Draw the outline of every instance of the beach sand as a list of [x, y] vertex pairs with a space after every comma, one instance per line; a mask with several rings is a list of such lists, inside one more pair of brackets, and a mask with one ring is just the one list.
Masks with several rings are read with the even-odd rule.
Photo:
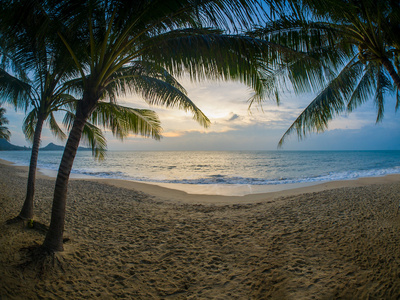
[[[71, 180], [69, 184], [65, 236], [70, 239], [65, 245], [65, 251], [56, 255], [64, 268], [48, 268], [39, 278], [37, 266], [31, 264], [23, 269], [19, 266], [26, 258], [21, 248], [42, 243], [45, 235], [20, 224], [5, 225], [5, 221], [17, 215], [23, 203], [27, 174], [26, 168], [12, 166], [2, 161], [0, 165], [0, 299], [261, 299], [400, 299], [400, 217], [397, 213], [400, 199], [400, 180], [398, 176], [322, 184], [301, 189], [239, 197], [193, 195], [150, 185], [119, 181], [93, 180]], [[35, 220], [49, 224], [54, 178], [39, 176], [36, 189]]]

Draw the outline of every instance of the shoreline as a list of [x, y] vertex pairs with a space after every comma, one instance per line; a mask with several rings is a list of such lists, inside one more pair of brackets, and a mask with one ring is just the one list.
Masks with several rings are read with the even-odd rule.
[[[41, 268], [34, 264], [18, 267], [26, 261], [27, 254], [20, 249], [43, 243], [45, 233], [27, 228], [21, 224], [6, 225], [5, 221], [17, 215], [22, 206], [26, 190], [27, 168], [0, 162], [0, 299], [71, 299], [220, 299], [397, 299], [400, 292], [400, 216], [398, 212], [400, 183], [397, 176], [345, 182], [337, 182], [282, 192], [237, 197], [193, 195], [147, 184], [117, 181], [109, 183], [103, 180], [71, 179], [69, 183], [64, 237], [70, 240], [64, 245], [65, 251], [56, 254], [56, 261], [61, 261], [63, 268], [48, 266], [39, 279]], [[35, 220], [49, 225], [55, 180], [38, 173], [35, 196]]]
[[[187, 189], [181, 187], [186, 184], [163, 184], [148, 182], [142, 182], [119, 179], [98, 178], [93, 176], [71, 176], [69, 181], [77, 181], [82, 180], [102, 183], [131, 190], [137, 190], [147, 194], [163, 201], [179, 203], [196, 204], [211, 204], [220, 205], [257, 203], [283, 197], [294, 196], [303, 194], [321, 192], [327, 190], [343, 188], [360, 187], [376, 184], [400, 183], [400, 174], [391, 174], [379, 177], [366, 177], [354, 179], [313, 183], [280, 185], [279, 187], [262, 186], [242, 187], [239, 188], [240, 193], [243, 193], [243, 189], [253, 189], [253, 193], [241, 195], [230, 194], [222, 195], [207, 193], [207, 191], [212, 191], [209, 185], [188, 185]], [[38, 169], [37, 178], [55, 179], [56, 171]], [[11, 162], [0, 159], [0, 164], [4, 164], [9, 165], [24, 171], [28, 170], [28, 166], [18, 166]], [[205, 188], [206, 192], [192, 193], [191, 192]], [[230, 189], [236, 188], [225, 185], [223, 188]]]

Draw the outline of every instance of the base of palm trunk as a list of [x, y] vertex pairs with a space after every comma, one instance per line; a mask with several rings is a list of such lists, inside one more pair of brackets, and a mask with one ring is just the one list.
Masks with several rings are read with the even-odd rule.
[[67, 238], [62, 238], [61, 240], [57, 239], [55, 240], [49, 239], [47, 235], [46, 238], [41, 247], [47, 251], [52, 253], [56, 252], [60, 252], [64, 251], [63, 245], [71, 239]]
[[26, 260], [19, 265], [20, 268], [24, 269], [28, 268], [33, 269], [36, 271], [39, 278], [46, 274], [54, 272], [58, 272], [60, 271], [65, 272], [63, 265], [64, 265], [64, 261], [63, 257], [55, 252], [45, 248], [39, 245], [34, 245], [32, 246], [21, 248], [21, 252], [24, 252], [26, 256]]

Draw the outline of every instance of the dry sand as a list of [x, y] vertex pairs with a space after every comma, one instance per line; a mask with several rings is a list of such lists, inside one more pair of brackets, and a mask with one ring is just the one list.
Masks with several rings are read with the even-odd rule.
[[[63, 268], [48, 268], [39, 279], [37, 269], [33, 264], [22, 270], [18, 265], [26, 259], [20, 248], [43, 242], [44, 235], [21, 224], [5, 225], [5, 221], [17, 215], [23, 202], [27, 175], [26, 169], [8, 165], [3, 162], [0, 166], [0, 299], [256, 299], [400, 299], [400, 215], [396, 214], [399, 203], [400, 180], [398, 176], [357, 181], [325, 184], [304, 189], [242, 197], [221, 197], [193, 195], [152, 186], [116, 181], [106, 185], [104, 181], [70, 180], [65, 237], [71, 238], [65, 245], [65, 251], [56, 256], [63, 262]], [[54, 179], [40, 176], [37, 182], [35, 219], [47, 225], [50, 212]]]

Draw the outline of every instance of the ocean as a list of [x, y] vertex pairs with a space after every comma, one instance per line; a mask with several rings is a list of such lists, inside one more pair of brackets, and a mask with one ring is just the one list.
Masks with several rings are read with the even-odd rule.
[[[267, 191], [281, 190], [291, 187], [305, 186], [329, 181], [357, 179], [363, 177], [375, 177], [400, 173], [400, 151], [131, 151], [127, 152], [117, 151], [108, 151], [105, 161], [98, 161], [93, 158], [90, 151], [82, 151], [77, 154], [74, 164], [72, 173], [74, 177], [94, 176], [100, 178], [110, 178], [152, 183], [165, 186], [173, 187], [195, 193], [206, 193], [240, 195], [260, 190]], [[42, 151], [39, 155], [38, 167], [49, 175], [55, 175], [62, 155], [62, 151]], [[24, 166], [29, 166], [30, 151], [0, 151], [0, 158]], [[227, 192], [230, 187], [236, 187], [239, 192]]]

